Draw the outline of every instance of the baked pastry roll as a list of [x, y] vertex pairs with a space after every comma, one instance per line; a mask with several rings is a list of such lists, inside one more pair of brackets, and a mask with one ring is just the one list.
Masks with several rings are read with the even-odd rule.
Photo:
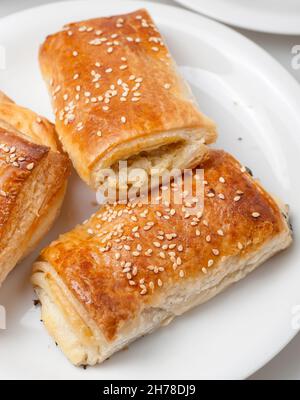
[[1, 127], [17, 134], [37, 144], [46, 146], [56, 152], [61, 151], [61, 145], [59, 141], [53, 124], [45, 118], [26, 108], [18, 105], [5, 94], [0, 91], [0, 127]]
[[[217, 137], [214, 123], [200, 112], [188, 85], [179, 74], [176, 66], [160, 34], [146, 10], [139, 10], [130, 14], [95, 19], [70, 24], [62, 31], [48, 37], [41, 47], [39, 57], [42, 74], [48, 86], [52, 99], [56, 117], [56, 127], [59, 137], [79, 174], [94, 190], [104, 183], [109, 183], [109, 179], [102, 174], [103, 169], [111, 168], [119, 175], [119, 160], [128, 160], [128, 177], [133, 168], [142, 168], [147, 172], [146, 177], [151, 173], [161, 174], [174, 168], [192, 167], [198, 164], [206, 152], [205, 143], [213, 143]], [[145, 183], [145, 179], [140, 176], [140, 187]]]
[[291, 235], [286, 212], [249, 174], [232, 156], [222, 151], [210, 151], [210, 158], [200, 166], [205, 169], [204, 212], [190, 215], [191, 204], [184, 201], [184, 205], [162, 202], [155, 204], [134, 203], [107, 205], [85, 222], [70, 232], [62, 235], [41, 253], [40, 259], [34, 265], [32, 281], [42, 305], [42, 318], [48, 330], [70, 361], [76, 365], [99, 363], [137, 338], [151, 332], [160, 326], [168, 324], [174, 317], [211, 298], [232, 283], [241, 279], [267, 259], [291, 244]]
[[29, 110], [15, 104], [6, 96], [0, 92], [0, 285], [19, 260], [29, 253], [48, 230], [56, 217], [62, 203], [66, 187], [66, 181], [70, 168], [70, 163], [66, 155], [59, 153], [57, 149], [54, 126], [48, 121]]

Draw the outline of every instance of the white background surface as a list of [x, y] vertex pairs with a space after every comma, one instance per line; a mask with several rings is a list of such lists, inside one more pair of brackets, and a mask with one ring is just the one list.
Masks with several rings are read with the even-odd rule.
[[[300, 379], [300, 335], [298, 335], [286, 348], [267, 365], [251, 377], [251, 379]], [[238, 29], [238, 31], [246, 36], [258, 44], [266, 50], [275, 58], [300, 82], [300, 70], [293, 70], [291, 66], [292, 55], [291, 50], [294, 45], [300, 45], [300, 36], [282, 36], [258, 33]], [[55, 1], [56, 0], [0, 0], [0, 17], [23, 9]], [[173, 0], [147, 0], [152, 2], [174, 5]], [[98, 0], [101, 2], [110, 1], [108, 0]]]
[[203, 13], [211, 18], [215, 18], [224, 23], [233, 25], [237, 27], [263, 32], [274, 33], [279, 33], [293, 35], [300, 35], [300, 4], [299, 0], [214, 0], [174, 0], [179, 4], [185, 7], [188, 7], [200, 13]]

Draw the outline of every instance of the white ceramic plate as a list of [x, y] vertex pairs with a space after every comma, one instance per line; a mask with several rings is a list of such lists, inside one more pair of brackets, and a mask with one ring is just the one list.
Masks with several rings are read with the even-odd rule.
[[[219, 128], [218, 146], [231, 152], [254, 171], [268, 189], [280, 196], [290, 204], [296, 233], [299, 229], [300, 202], [299, 171], [300, 138], [299, 87], [283, 68], [253, 43], [226, 27], [195, 14], [175, 8], [147, 3], [110, 1], [108, 5], [84, 1], [52, 4], [12, 15], [0, 21], [0, 37], [7, 54], [7, 68], [0, 72], [0, 87], [18, 102], [52, 118], [48, 97], [39, 72], [37, 58], [38, 47], [46, 35], [57, 30], [66, 22], [92, 17], [128, 12], [140, 7], [146, 7], [152, 14], [184, 74], [189, 81], [202, 109], [217, 121]], [[247, 278], [208, 303], [179, 318], [169, 326], [132, 344], [128, 350], [118, 353], [102, 365], [85, 370], [71, 366], [50, 338], [39, 320], [40, 310], [32, 305], [34, 296], [29, 280], [31, 264], [38, 251], [17, 267], [0, 289], [0, 303], [7, 308], [7, 331], [0, 331], [0, 378], [13, 378], [128, 379], [171, 378], [175, 379], [224, 378], [245, 378], [267, 362], [289, 342], [296, 332], [291, 325], [293, 307], [300, 303], [300, 270], [299, 266], [300, 250], [295, 244], [291, 249], [271, 260]], [[42, 245], [46, 244], [60, 233], [69, 229], [89, 215], [95, 207], [92, 203], [94, 196], [74, 174], [61, 216]]]
[[296, 35], [300, 34], [300, 4], [299, 0], [173, 0], [178, 3], [193, 10], [225, 23], [239, 27], [252, 30], [271, 33]]

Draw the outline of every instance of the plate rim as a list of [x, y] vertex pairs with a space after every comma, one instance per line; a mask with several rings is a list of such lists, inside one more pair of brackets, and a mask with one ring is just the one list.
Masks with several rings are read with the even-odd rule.
[[[300, 35], [300, 26], [298, 30], [288, 29], [274, 28], [270, 28], [262, 26], [254, 26], [250, 22], [249, 24], [245, 23], [245, 24], [239, 22], [235, 20], [234, 21], [210, 11], [206, 10], [202, 10], [199, 8], [189, 4], [187, 0], [173, 0], [173, 2], [189, 10], [212, 19], [219, 22], [238, 28], [249, 30], [253, 32], [270, 33], [268, 34], [283, 35], [287, 36], [290, 35]], [[300, 25], [300, 14], [299, 16], [299, 27]]]
[[[145, 1], [121, 0], [115, 0], [110, 4], [124, 6], [148, 7], [154, 9], [164, 9], [174, 13], [183, 13], [189, 16], [189, 22], [192, 22], [195, 30], [200, 21], [209, 24], [217, 30], [221, 30], [235, 39], [233, 47], [238, 48], [238, 42], [245, 43], [248, 50], [250, 48], [262, 57], [255, 61], [257, 66], [261, 66], [266, 72], [271, 62], [272, 68], [272, 73], [268, 75], [275, 75], [281, 79], [276, 82], [276, 88], [282, 88], [284, 95], [288, 97], [290, 106], [295, 113], [295, 118], [298, 118], [300, 128], [300, 114], [298, 117], [298, 110], [297, 106], [300, 102], [300, 86], [296, 79], [274, 58], [265, 50], [254, 42], [235, 30], [205, 16], [174, 6]], [[48, 8], [54, 8], [67, 5], [69, 6], [73, 3], [77, 3], [86, 6], [87, 2], [84, 0], [74, 0], [70, 1], [62, 1], [40, 5], [16, 12], [3, 17], [0, 20], [1, 23], [5, 22], [9, 23], [9, 20], [22, 17], [25, 14], [30, 14], [39, 10], [42, 12]], [[287, 334], [286, 338], [277, 346], [272, 355], [264, 357], [259, 362], [256, 367], [249, 368], [248, 372], [237, 379], [243, 379], [247, 378], [264, 366], [278, 354], [297, 334], [299, 330], [295, 330]], [[99, 4], [98, 0], [89, 0], [89, 3]], [[300, 138], [294, 133], [294, 134], [300, 147]], [[109, 9], [110, 5], [103, 5], [103, 9]], [[244, 52], [244, 49], [239, 50]]]

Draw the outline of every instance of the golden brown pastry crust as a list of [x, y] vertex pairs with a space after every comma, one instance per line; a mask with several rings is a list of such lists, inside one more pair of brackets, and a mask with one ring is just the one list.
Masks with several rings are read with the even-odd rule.
[[[4, 94], [0, 92], [0, 250], [0, 284], [23, 255], [28, 252], [28, 246], [32, 247], [50, 227], [60, 208], [66, 186], [66, 179], [70, 170], [70, 163], [67, 157], [57, 151], [54, 127], [51, 123], [44, 119], [39, 120], [36, 114], [15, 104]], [[38, 143], [43, 142], [51, 146], [53, 150], [46, 146]], [[17, 130], [23, 128], [23, 133]], [[45, 214], [49, 212], [49, 219]], [[34, 120], [38, 125], [34, 126]]]
[[[199, 143], [199, 138], [208, 144], [216, 139], [215, 125], [210, 120], [198, 111], [188, 86], [177, 73], [175, 65], [155, 25], [146, 10], [139, 10], [134, 13], [106, 18], [99, 18], [70, 24], [62, 31], [48, 37], [40, 49], [40, 63], [43, 76], [47, 83], [51, 95], [56, 116], [56, 126], [60, 139], [82, 178], [95, 188], [97, 184], [94, 174], [97, 163], [105, 169], [121, 158], [125, 159], [150, 147], [160, 146], [181, 141], [192, 142], [198, 140], [198, 145], [190, 151], [183, 167], [195, 165], [203, 155], [203, 143]], [[173, 134], [169, 137], [163, 137], [163, 133]], [[120, 145], [130, 146], [123, 150]], [[151, 136], [152, 144], [146, 142]]]
[[34, 168], [43, 158], [47, 156], [48, 150], [46, 147], [39, 146], [33, 143], [28, 142], [20, 137], [15, 135], [0, 128], [0, 169], [1, 185], [0, 208], [0, 236], [5, 230], [5, 225], [10, 215], [17, 197], [25, 182], [31, 174], [31, 172]]
[[[288, 246], [291, 240], [287, 218], [273, 199], [232, 156], [222, 151], [211, 150], [209, 159], [200, 165], [206, 175], [204, 215], [196, 217], [189, 214], [189, 205], [164, 204], [154, 205], [123, 205], [107, 206], [95, 214], [86, 222], [60, 237], [42, 252], [40, 260], [36, 265], [33, 279], [40, 294], [42, 286], [36, 275], [45, 267], [44, 278], [53, 289], [40, 295], [48, 297], [52, 290], [58, 293], [59, 303], [53, 297], [50, 302], [58, 306], [74, 299], [78, 306], [72, 317], [79, 328], [78, 332], [83, 332], [81, 317], [86, 323], [85, 328], [94, 326], [111, 346], [121, 338], [125, 344], [133, 329], [139, 335], [144, 333], [136, 322], [147, 309], [150, 317], [153, 310], [161, 312], [175, 289], [177, 295], [178, 309], [173, 304], [169, 305], [174, 317], [192, 306], [185, 306], [184, 288], [197, 283], [199, 291], [202, 285], [211, 289], [204, 299], [195, 301], [194, 305], [211, 297], [219, 292], [218, 285], [222, 288], [239, 279], [270, 256]], [[222, 280], [212, 287], [212, 280], [221, 270]], [[54, 288], [55, 276], [61, 280], [64, 289]], [[81, 335], [86, 340], [93, 335], [89, 332]], [[48, 328], [57, 340], [55, 328]], [[78, 319], [74, 318], [81, 310], [85, 310]]]
[[28, 140], [30, 140], [34, 143], [50, 147], [52, 150], [56, 151], [61, 150], [61, 146], [56, 134], [54, 125], [45, 118], [28, 109], [16, 104], [2, 92], [0, 90], [0, 127], [13, 131], [17, 134], [26, 135]]

